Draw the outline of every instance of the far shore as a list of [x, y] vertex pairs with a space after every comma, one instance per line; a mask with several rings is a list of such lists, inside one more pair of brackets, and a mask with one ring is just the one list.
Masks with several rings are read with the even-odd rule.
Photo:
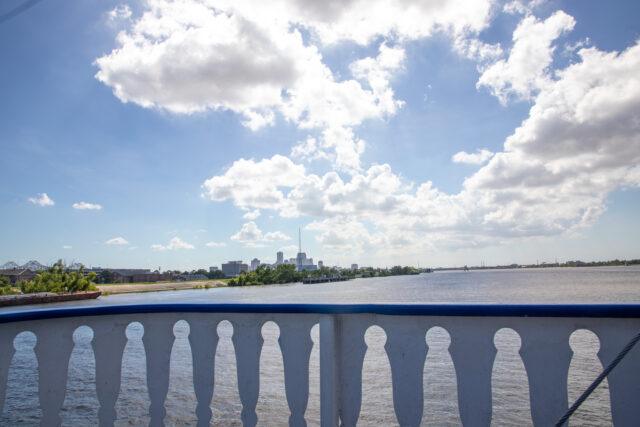
[[103, 296], [116, 294], [129, 293], [151, 292], [177, 290], [222, 287], [226, 287], [227, 283], [217, 280], [210, 280], [208, 281], [167, 282], [146, 283], [144, 284], [139, 283], [125, 284], [114, 284], [96, 285], [99, 290], [102, 291]]

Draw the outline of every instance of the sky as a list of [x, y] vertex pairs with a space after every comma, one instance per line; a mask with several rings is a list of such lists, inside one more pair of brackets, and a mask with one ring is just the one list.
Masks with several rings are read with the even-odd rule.
[[15, 14], [25, 0], [5, 0], [0, 6], [0, 198], [0, 262], [37, 260], [47, 264], [62, 259], [100, 267], [182, 269], [208, 268], [232, 260], [274, 262], [278, 251], [295, 258], [301, 229], [303, 252], [326, 265], [390, 267], [397, 264], [427, 267], [640, 258], [640, 2], [483, 0], [421, 1], [346, 0], [342, 1], [276, 0], [272, 2], [187, 0], [167, 1], [42, 0]]

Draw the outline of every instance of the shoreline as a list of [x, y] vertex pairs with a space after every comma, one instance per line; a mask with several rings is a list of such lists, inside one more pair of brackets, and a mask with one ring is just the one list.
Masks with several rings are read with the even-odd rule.
[[102, 296], [129, 293], [138, 293], [164, 291], [193, 289], [210, 288], [226, 287], [227, 283], [216, 280], [212, 280], [210, 281], [173, 282], [152, 283], [146, 284], [118, 284], [96, 285], [99, 290], [102, 291]]

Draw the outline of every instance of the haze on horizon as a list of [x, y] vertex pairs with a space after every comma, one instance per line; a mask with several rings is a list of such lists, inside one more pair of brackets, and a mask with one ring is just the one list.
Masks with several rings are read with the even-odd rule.
[[[0, 23], [1, 84], [0, 113], [1, 157], [0, 262], [75, 260], [94, 266], [192, 269], [235, 260], [273, 262], [279, 249], [289, 258], [297, 252], [297, 229], [302, 227], [303, 251], [328, 265], [390, 266], [395, 265], [448, 266], [639, 258], [640, 148], [640, 4], [635, 1], [598, 2], [458, 0], [452, 1], [328, 1], [279, 0], [267, 3], [244, 0], [44, 1]], [[0, 5], [0, 17], [20, 6], [23, 1], [11, 0]]]

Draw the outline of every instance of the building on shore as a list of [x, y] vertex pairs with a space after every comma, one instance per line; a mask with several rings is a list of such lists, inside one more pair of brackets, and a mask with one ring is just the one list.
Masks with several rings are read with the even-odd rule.
[[158, 271], [153, 272], [148, 269], [118, 269], [95, 267], [87, 271], [90, 272], [94, 272], [100, 276], [104, 271], [108, 271], [110, 279], [108, 283], [133, 283], [148, 282], [169, 281], [173, 280], [174, 274], [172, 273], [161, 273]]
[[283, 253], [282, 251], [278, 251], [277, 254], [277, 259], [275, 265], [283, 264], [284, 262], [284, 258]]
[[219, 270], [220, 269], [216, 266], [210, 266], [209, 268], [209, 272], [215, 272]]
[[0, 277], [4, 276], [5, 277], [9, 278], [11, 284], [14, 284], [23, 280], [30, 281], [34, 279], [37, 275], [37, 272], [32, 271], [28, 269], [4, 269], [0, 271]]
[[354, 264], [356, 263], [352, 264], [351, 265], [351, 270], [358, 270], [358, 264]]
[[250, 268], [251, 266], [251, 271], [255, 271], [260, 265], [261, 264], [259, 259], [255, 258], [251, 261]]
[[208, 277], [202, 274], [179, 274], [181, 275], [177, 275], [172, 279], [175, 281], [191, 281], [206, 280], [209, 278]]
[[236, 261], [229, 261], [225, 264], [222, 264], [221, 268], [223, 273], [227, 276], [232, 277], [237, 277], [240, 273], [249, 271], [249, 266], [240, 260]]

